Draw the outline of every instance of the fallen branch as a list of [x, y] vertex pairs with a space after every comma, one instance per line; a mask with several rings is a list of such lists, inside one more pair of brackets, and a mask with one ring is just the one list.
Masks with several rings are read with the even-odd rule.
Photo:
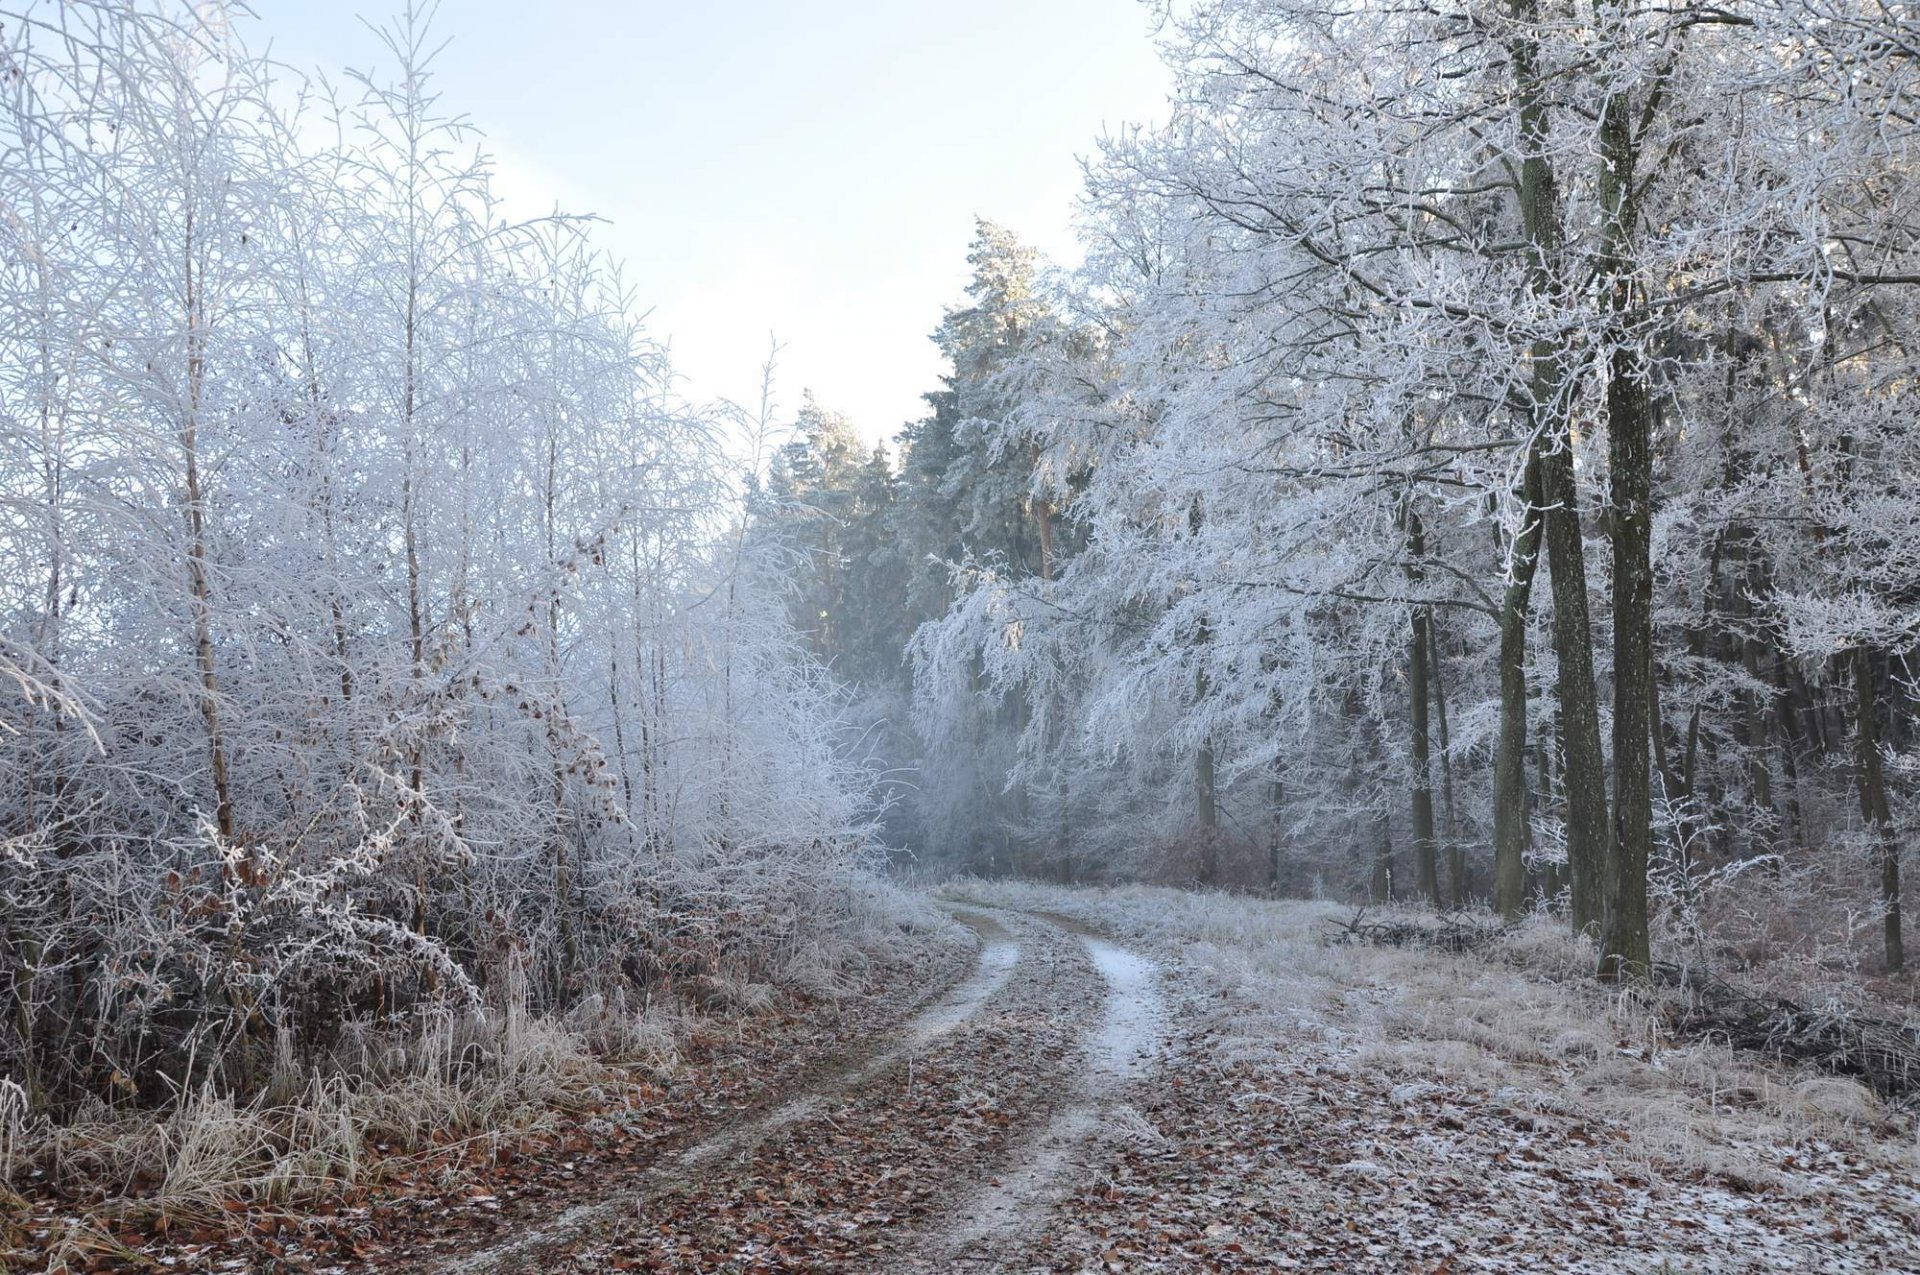
[[1507, 927], [1495, 920], [1464, 911], [1449, 911], [1426, 915], [1399, 915], [1370, 920], [1363, 906], [1345, 921], [1333, 921], [1322, 937], [1330, 945], [1356, 945], [1432, 949], [1453, 952], [1477, 951], [1496, 943], [1506, 935]]
[[1654, 968], [1654, 983], [1677, 991], [1667, 1010], [1671, 1028], [1686, 1035], [1724, 1039], [1729, 1045], [1860, 1080], [1884, 1099], [1903, 1102], [1920, 1096], [1920, 1024], [1873, 1016], [1840, 1006], [1807, 1006], [1779, 996], [1755, 996], [1701, 966], [1658, 962]]

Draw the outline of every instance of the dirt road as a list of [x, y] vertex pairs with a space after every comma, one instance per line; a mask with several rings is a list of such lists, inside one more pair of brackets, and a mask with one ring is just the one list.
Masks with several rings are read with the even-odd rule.
[[442, 1267], [459, 1275], [494, 1275], [527, 1270], [747, 1271], [808, 1270], [994, 1270], [1047, 1222], [1049, 1206], [1077, 1186], [1076, 1173], [1104, 1138], [1128, 1133], [1127, 1087], [1149, 1078], [1165, 1022], [1157, 974], [1149, 962], [1124, 948], [1043, 917], [969, 909], [955, 911], [981, 938], [973, 972], [857, 1064], [812, 1080], [763, 1114], [699, 1140], [606, 1195]]

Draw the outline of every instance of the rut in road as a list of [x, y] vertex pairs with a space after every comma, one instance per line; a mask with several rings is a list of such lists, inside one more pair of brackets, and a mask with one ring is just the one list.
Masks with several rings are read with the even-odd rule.
[[619, 1197], [572, 1211], [535, 1234], [451, 1265], [459, 1272], [620, 1269], [669, 1271], [894, 1270], [919, 1266], [986, 1268], [1070, 1186], [1079, 1151], [1098, 1135], [1103, 1111], [1120, 1085], [1142, 1074], [1157, 1050], [1160, 1009], [1154, 969], [1124, 949], [1033, 916], [955, 910], [982, 938], [982, 954], [972, 975], [902, 1028], [893, 1043], [867, 1061], [799, 1094], [763, 1116], [670, 1156]]
[[1013, 1164], [958, 1203], [947, 1228], [931, 1233], [910, 1257], [928, 1270], [997, 1269], [1003, 1264], [1004, 1248], [1041, 1226], [1045, 1215], [1071, 1185], [1075, 1172], [1087, 1167], [1075, 1159], [1093, 1149], [1123, 1085], [1143, 1076], [1157, 1057], [1166, 1020], [1154, 967], [1135, 953], [1095, 936], [1080, 935], [1109, 988], [1104, 1016], [1090, 1043], [1075, 1100], [1017, 1151]]
[[817, 1084], [755, 1119], [723, 1130], [672, 1155], [617, 1197], [570, 1208], [549, 1224], [530, 1231], [509, 1242], [450, 1262], [444, 1269], [450, 1275], [484, 1275], [522, 1271], [543, 1254], [588, 1242], [659, 1194], [672, 1189], [686, 1173], [717, 1159], [747, 1153], [781, 1128], [808, 1117], [833, 1093], [856, 1087], [895, 1066], [968, 1020], [1003, 987], [1019, 962], [1022, 950], [1004, 926], [992, 917], [972, 910], [955, 909], [955, 917], [975, 931], [982, 946], [973, 972], [932, 1005], [913, 1017], [901, 1030], [902, 1041], [858, 1065]]

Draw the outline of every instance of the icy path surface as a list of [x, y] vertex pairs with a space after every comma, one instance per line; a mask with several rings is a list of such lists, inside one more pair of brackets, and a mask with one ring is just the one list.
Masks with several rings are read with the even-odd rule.
[[997, 1269], [1001, 1264], [1000, 1245], [1036, 1227], [1073, 1181], [1080, 1154], [1090, 1148], [1116, 1113], [1117, 1093], [1123, 1085], [1145, 1073], [1159, 1053], [1166, 1017], [1154, 965], [1131, 951], [1098, 937], [1079, 935], [1108, 989], [1099, 1029], [1092, 1036], [1072, 1101], [1022, 1147], [999, 1175], [965, 1197], [952, 1209], [952, 1224], [932, 1234], [915, 1259], [927, 1269]]

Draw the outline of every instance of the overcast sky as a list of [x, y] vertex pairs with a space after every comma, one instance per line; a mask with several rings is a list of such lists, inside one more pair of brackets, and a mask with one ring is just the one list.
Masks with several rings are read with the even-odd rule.
[[[927, 336], [965, 283], [965, 251], [976, 214], [1004, 223], [1059, 261], [1077, 258], [1071, 225], [1083, 157], [1105, 128], [1161, 116], [1168, 80], [1154, 50], [1149, 12], [1136, 0], [548, 0], [443, 0], [435, 30], [452, 41], [433, 68], [446, 104], [481, 127], [519, 210], [542, 211], [553, 202], [608, 218], [597, 238], [622, 259], [657, 337], [670, 340], [691, 396], [750, 398], [771, 331], [784, 343], [779, 396], [790, 411], [804, 388], [849, 415], [869, 438], [888, 438], [921, 412], [920, 393], [934, 387], [942, 365]], [[384, 20], [402, 0], [254, 0], [260, 26], [281, 61], [334, 71], [375, 61], [379, 46], [352, 13]]]

